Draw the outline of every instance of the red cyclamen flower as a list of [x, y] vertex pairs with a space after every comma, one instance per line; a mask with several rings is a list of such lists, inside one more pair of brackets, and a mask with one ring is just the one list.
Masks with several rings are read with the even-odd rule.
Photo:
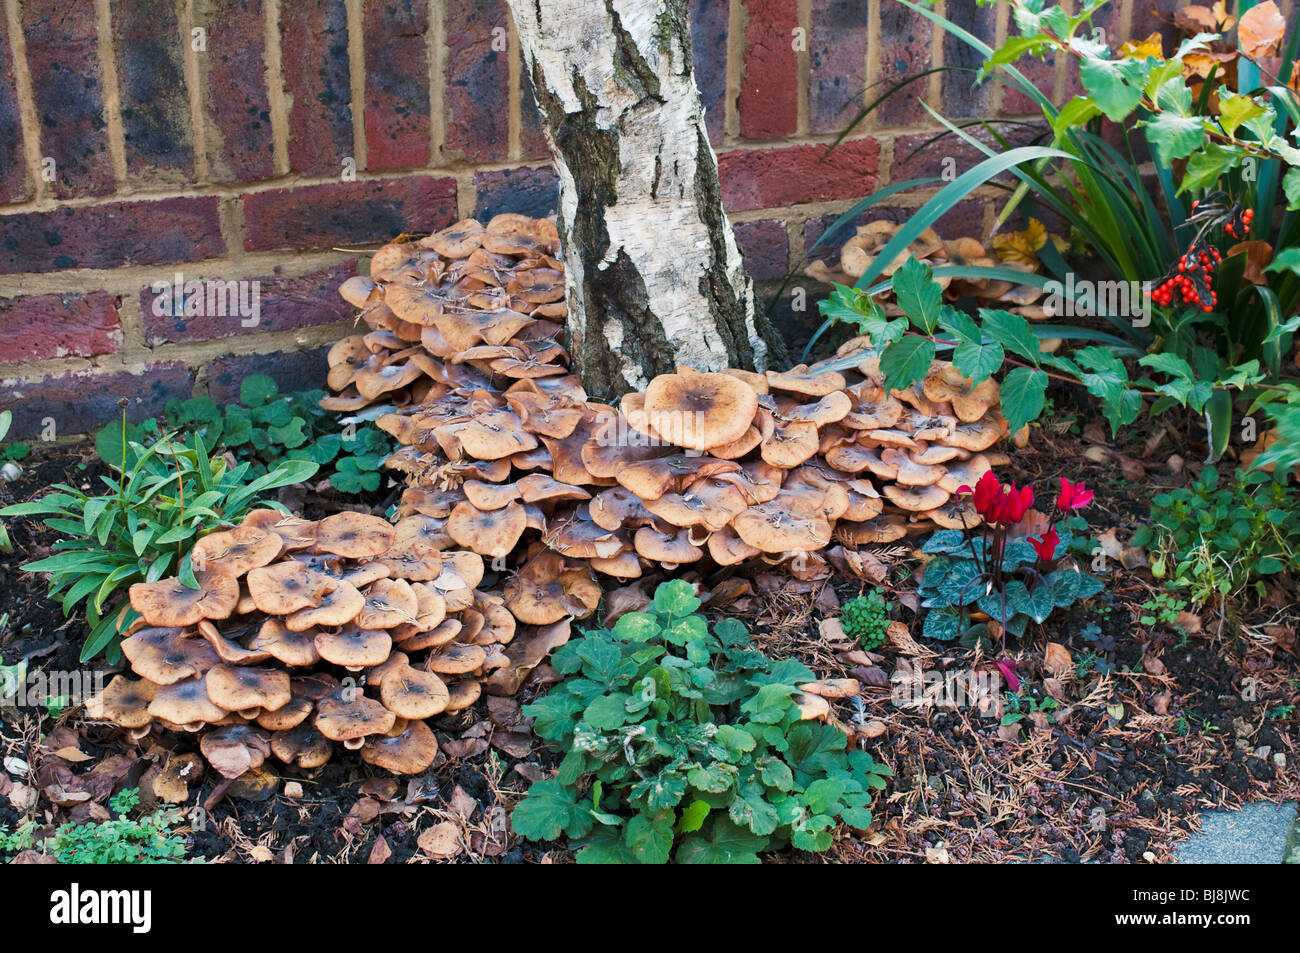
[[1063, 511], [1083, 508], [1091, 502], [1094, 495], [1093, 491], [1086, 489], [1083, 480], [1075, 486], [1062, 476], [1061, 481], [1061, 491], [1056, 502], [1057, 507]]
[[1039, 560], [1044, 564], [1050, 565], [1054, 561], [1057, 547], [1059, 543], [1059, 537], [1054, 526], [1039, 538], [1029, 537], [1029, 541], [1033, 548]]
[[1008, 525], [1020, 521], [1033, 503], [1034, 499], [1032, 487], [1017, 488], [1014, 482], [1004, 486], [999, 483], [992, 470], [988, 470], [981, 476], [973, 490], [967, 484], [958, 488], [958, 493], [972, 493], [975, 508], [988, 524]]

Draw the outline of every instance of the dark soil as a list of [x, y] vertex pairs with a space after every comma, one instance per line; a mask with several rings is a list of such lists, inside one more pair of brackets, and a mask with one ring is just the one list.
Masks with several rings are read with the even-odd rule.
[[[747, 622], [764, 652], [799, 657], [821, 674], [858, 677], [866, 686], [859, 703], [837, 702], [835, 716], [873, 756], [894, 768], [896, 778], [875, 803], [876, 821], [867, 833], [846, 835], [824, 856], [784, 852], [774, 862], [921, 862], [966, 861], [1113, 862], [1168, 861], [1171, 846], [1196, 826], [1198, 811], [1249, 800], [1300, 796], [1300, 723], [1294, 710], [1300, 678], [1294, 635], [1300, 612], [1284, 591], [1268, 601], [1231, 603], [1224, 621], [1207, 609], [1184, 629], [1138, 622], [1157, 587], [1146, 568], [1123, 569], [1115, 560], [1104, 593], [1005, 648], [1018, 659], [1022, 696], [1043, 700], [1053, 689], [1060, 701], [1052, 717], [1005, 726], [970, 709], [906, 709], [892, 704], [890, 679], [919, 660], [927, 669], [989, 667], [989, 660], [952, 644], [920, 643], [915, 654], [884, 650], [867, 667], [828, 648], [818, 626], [867, 584], [843, 574], [812, 584], [769, 575], [738, 591], [719, 610]], [[530, 684], [517, 699], [488, 699], [433, 724], [442, 749], [436, 766], [416, 778], [393, 778], [344, 753], [314, 773], [275, 765], [261, 794], [210, 776], [191, 786], [184, 830], [194, 856], [230, 862], [402, 862], [429, 857], [420, 838], [450, 824], [457, 833], [448, 859], [469, 862], [564, 861], [564, 848], [521, 841], [508, 831], [508, 813], [529, 783], [552, 770], [556, 760], [527, 731], [518, 707], [545, 688]], [[1159, 488], [1184, 483], [1203, 449], [1133, 428], [1119, 446], [1091, 420], [1050, 415], [1001, 475], [1034, 484], [1042, 500], [1054, 497], [1059, 476], [1086, 480], [1097, 496], [1087, 513], [1094, 534], [1115, 526], [1121, 541], [1148, 518], [1149, 499]], [[3, 754], [30, 762], [38, 780], [93, 792], [92, 800], [54, 809], [42, 794], [37, 816], [47, 824], [98, 816], [113, 789], [138, 785], [148, 803], [153, 773], [194, 746], [191, 739], [151, 735], [138, 745], [118, 731], [64, 713], [58, 721], [24, 709], [24, 718], [0, 724]], [[86, 627], [44, 596], [42, 581], [17, 571], [19, 564], [45, 555], [55, 536], [30, 519], [8, 520], [17, 552], [0, 558], [0, 612], [11, 615], [0, 644], [6, 663], [27, 657], [31, 666], [73, 668]], [[36, 450], [21, 481], [0, 487], [6, 502], [28, 499], [55, 481], [89, 485], [98, 472], [93, 452], [75, 446]], [[887, 567], [895, 617], [917, 632], [916, 614], [905, 606], [913, 561], [907, 540], [876, 552]], [[1042, 659], [1050, 641], [1066, 647], [1075, 671], [1050, 683]], [[13, 827], [21, 818], [10, 806], [15, 780], [0, 773], [0, 822]], [[1086, 406], [1064, 389], [1052, 394], [1059, 408]], [[53, 753], [71, 744], [90, 758], [73, 761]]]

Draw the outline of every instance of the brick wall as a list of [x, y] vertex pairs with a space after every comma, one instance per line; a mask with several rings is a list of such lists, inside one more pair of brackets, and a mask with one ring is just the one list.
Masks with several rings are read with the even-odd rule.
[[[555, 181], [504, 0], [0, 0], [0, 406], [16, 409], [16, 435], [85, 433], [116, 414], [115, 399], [130, 395], [135, 418], [156, 412], [169, 396], [202, 392], [228, 398], [247, 372], [274, 372], [287, 387], [321, 386], [325, 348], [353, 325], [334, 290], [342, 279], [366, 268], [367, 252], [400, 231], [431, 231], [462, 217], [510, 210], [542, 215], [555, 208]], [[770, 294], [836, 214], [892, 177], [938, 174], [939, 153], [907, 158], [931, 127], [922, 99], [956, 116], [1025, 111], [1026, 104], [991, 85], [972, 92], [968, 74], [934, 75], [827, 156], [827, 147], [872, 84], [886, 84], [932, 63], [961, 61], [961, 49], [942, 41], [928, 22], [890, 0], [692, 0], [696, 72], [720, 164], [725, 199], [753, 275]], [[169, 297], [174, 282], [257, 282], [258, 317], [176, 310]], [[971, 31], [993, 42], [1006, 32], [1005, 13], [964, 0], [948, 4]], [[1172, 0], [1139, 0], [1115, 12], [1116, 28], [1147, 34]], [[987, 196], [961, 205], [950, 229], [979, 233], [991, 219]], [[1060, 93], [1065, 76], [1036, 65], [1035, 78]]]

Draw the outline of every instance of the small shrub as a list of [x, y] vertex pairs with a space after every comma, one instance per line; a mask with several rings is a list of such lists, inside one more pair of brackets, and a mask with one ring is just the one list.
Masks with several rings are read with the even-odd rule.
[[[127, 815], [139, 804], [138, 789], [127, 789], [119, 792], [110, 799], [110, 807], [116, 816], [113, 820], [63, 825], [41, 845], [43, 852], [55, 856], [61, 864], [158, 864], [183, 862], [186, 851], [185, 840], [171, 830], [184, 819], [181, 810], [161, 810], [132, 821]], [[16, 853], [34, 847], [34, 824], [28, 823], [10, 835], [0, 828], [0, 852]]]
[[552, 664], [567, 677], [538, 701], [525, 707], [538, 735], [566, 751], [556, 777], [535, 782], [511, 818], [515, 832], [535, 841], [569, 837], [583, 863], [757, 863], [759, 852], [789, 843], [799, 849], [822, 852], [832, 844], [831, 830], [839, 820], [861, 830], [870, 824], [869, 800], [891, 772], [862, 751], [848, 751], [844, 731], [817, 721], [800, 721], [796, 685], [816, 676], [796, 660], [775, 661], [752, 648], [745, 626], [730, 618], [708, 627], [689, 584], [679, 580], [660, 585], [647, 611], [623, 615], [611, 630], [590, 630], [553, 653]]
[[974, 506], [984, 522], [973, 530], [941, 530], [930, 536], [921, 551], [933, 557], [926, 565], [918, 593], [927, 612], [923, 626], [923, 635], [945, 641], [960, 638], [971, 644], [991, 634], [988, 623], [967, 625], [968, 607], [974, 606], [998, 623], [1002, 631], [1020, 638], [1031, 621], [1042, 624], [1053, 611], [1100, 592], [1103, 584], [1094, 576], [1058, 563], [1071, 550], [1072, 536], [1066, 525], [1073, 513], [1090, 503], [1093, 492], [1063, 479], [1055, 505], [1060, 519], [1038, 538], [1010, 538], [1009, 529], [1033, 510], [1033, 488], [999, 484], [991, 469], [983, 475], [972, 492], [971, 487], [960, 487], [958, 493], [972, 493]]
[[1195, 481], [1184, 487], [1154, 496], [1150, 527], [1138, 530], [1132, 545], [1147, 546], [1157, 542], [1170, 556], [1154, 561], [1153, 570], [1197, 604], [1234, 594], [1251, 585], [1262, 598], [1266, 593], [1263, 577], [1300, 568], [1300, 498], [1281, 472], [1274, 476], [1258, 471], [1236, 471], [1232, 479], [1221, 484], [1219, 472], [1208, 466]]
[[841, 624], [846, 635], [855, 640], [865, 649], [870, 650], [878, 648], [885, 643], [889, 620], [888, 614], [890, 606], [880, 589], [871, 589], [865, 594], [848, 601], [841, 610]]
[[85, 662], [108, 648], [110, 659], [117, 655], [116, 639], [139, 615], [120, 601], [122, 593], [133, 583], [154, 581], [176, 574], [187, 587], [198, 588], [188, 556], [196, 540], [210, 532], [235, 525], [248, 511], [260, 506], [277, 506], [259, 499], [262, 493], [309, 479], [318, 467], [309, 461], [281, 461], [266, 474], [250, 480], [250, 463], [230, 466], [225, 455], [212, 455], [201, 434], [193, 434], [187, 446], [174, 434], [161, 434], [148, 446], [129, 439], [120, 425], [113, 440], [112, 428], [101, 433], [96, 442], [101, 455], [117, 472], [101, 478], [110, 492], [95, 497], [67, 484], [57, 484], [41, 499], [0, 509], [5, 516], [45, 516], [45, 524], [65, 537], [53, 545], [54, 555], [22, 566], [25, 571], [50, 573], [49, 594], [61, 597], [65, 615], [83, 604], [91, 631], [80, 655]]

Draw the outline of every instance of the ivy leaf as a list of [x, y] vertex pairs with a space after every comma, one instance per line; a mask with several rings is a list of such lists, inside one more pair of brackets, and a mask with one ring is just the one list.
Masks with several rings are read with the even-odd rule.
[[942, 307], [942, 288], [933, 278], [930, 266], [910, 256], [893, 275], [893, 288], [899, 306], [914, 326], [931, 336], [937, 328]]
[[623, 842], [637, 861], [644, 864], [663, 864], [668, 862], [673, 842], [673, 834], [671, 814], [663, 811], [652, 818], [643, 813], [630, 818], [624, 827]]
[[915, 335], [907, 335], [885, 347], [880, 362], [880, 369], [885, 376], [891, 389], [905, 389], [925, 376], [935, 356], [936, 350], [934, 342], [927, 338]]
[[1085, 53], [1081, 59], [1079, 68], [1080, 78], [1085, 89], [1107, 117], [1115, 122], [1122, 122], [1137, 106], [1142, 98], [1144, 86], [1151, 68], [1147, 61], [1134, 58], [1115, 60], [1104, 59], [1092, 53]]
[[1038, 417], [1045, 405], [1045, 393], [1048, 382], [1047, 374], [1042, 369], [1017, 367], [1006, 375], [1001, 386], [1002, 411], [1008, 422], [1010, 432], [1014, 433], [1026, 424]]
[[953, 365], [974, 384], [979, 384], [1001, 368], [1005, 356], [1003, 346], [997, 342], [981, 343], [962, 341], [954, 350]]
[[571, 837], [579, 837], [591, 830], [592, 822], [585, 806], [578, 804], [572, 790], [553, 779], [545, 779], [532, 784], [526, 797], [514, 808], [511, 818], [511, 825], [516, 833], [525, 838], [538, 841], [555, 840], [563, 833]]
[[1240, 163], [1240, 152], [1232, 148], [1215, 144], [1208, 144], [1188, 158], [1184, 176], [1176, 194], [1214, 188], [1222, 175]]
[[1007, 350], [1039, 366], [1042, 353], [1037, 339], [1025, 318], [1002, 310], [980, 309], [979, 313], [984, 331], [995, 341], [999, 343]]
[[1199, 118], [1179, 116], [1171, 112], [1161, 112], [1151, 121], [1145, 124], [1145, 135], [1162, 165], [1168, 166], [1176, 159], [1186, 158], [1203, 145], [1205, 135], [1203, 123]]
[[708, 825], [707, 833], [688, 838], [678, 847], [675, 857], [678, 863], [703, 864], [759, 864], [757, 852], [766, 846], [766, 839], [753, 834], [724, 817], [715, 816]]

